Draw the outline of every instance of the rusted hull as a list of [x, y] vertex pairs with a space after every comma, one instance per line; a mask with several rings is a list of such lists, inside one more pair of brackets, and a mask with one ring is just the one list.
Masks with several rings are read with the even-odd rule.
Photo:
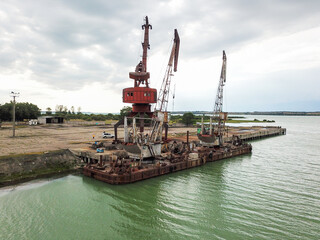
[[200, 159], [196, 160], [181, 162], [166, 166], [162, 167], [157, 167], [143, 170], [135, 172], [131, 172], [130, 174], [125, 174], [121, 175], [115, 174], [110, 174], [106, 172], [100, 171], [96, 169], [92, 169], [85, 167], [83, 172], [85, 176], [91, 177], [104, 182], [111, 184], [126, 184], [135, 182], [151, 178], [186, 169], [198, 166], [203, 165]]
[[84, 168], [83, 175], [111, 184], [126, 184], [135, 182], [159, 176], [195, 167], [204, 165], [207, 162], [211, 162], [233, 157], [245, 154], [251, 153], [252, 147], [248, 144], [244, 146], [238, 146], [237, 148], [228, 150], [222, 149], [213, 152], [209, 148], [208, 150], [204, 149], [203, 151], [198, 153], [198, 159], [190, 159], [182, 161], [175, 163], [171, 163], [165, 166], [159, 166], [128, 173], [120, 174], [109, 173], [102, 170], [97, 169], [89, 165]]

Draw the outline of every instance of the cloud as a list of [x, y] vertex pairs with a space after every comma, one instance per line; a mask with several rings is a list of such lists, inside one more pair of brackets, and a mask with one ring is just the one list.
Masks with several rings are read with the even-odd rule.
[[[17, 76], [24, 76], [22, 80], [53, 91], [79, 92], [90, 85], [108, 89], [108, 93], [118, 99], [121, 95], [122, 88], [131, 86], [133, 81], [128, 78], [128, 72], [133, 71], [142, 53], [141, 47], [143, 16], [148, 15], [153, 28], [150, 33], [149, 69], [151, 73], [152, 86], [158, 86], [164, 72], [158, 70], [165, 68], [174, 28], [178, 29], [181, 40], [179, 67], [175, 79], [178, 83], [184, 82], [186, 95], [177, 92], [177, 107], [184, 108], [188, 107], [210, 109], [216, 90], [200, 92], [204, 86], [211, 84], [210, 79], [218, 79], [221, 65], [221, 53], [223, 49], [228, 53], [228, 76], [239, 79], [242, 83], [238, 90], [248, 97], [256, 90], [246, 87], [246, 79], [256, 79], [263, 87], [264, 75], [276, 79], [276, 74], [286, 70], [303, 69], [306, 74], [315, 72], [311, 69], [319, 68], [319, 49], [315, 40], [319, 38], [320, 2], [316, 0], [301, 1], [297, 0], [273, 0], [267, 1], [259, 0], [231, 1], [210, 0], [131, 1], [127, 0], [111, 1], [94, 0], [90, 1], [61, 0], [53, 1], [46, 0], [40, 1], [31, 0], [21, 1], [0, 2], [0, 77], [1, 84], [7, 78], [17, 79]], [[297, 93], [300, 89], [290, 88], [291, 95], [298, 99]], [[195, 93], [194, 79], [196, 79], [199, 92]], [[191, 102], [187, 106], [178, 102], [178, 95], [182, 102]], [[205, 94], [209, 94], [204, 102], [200, 100]], [[8, 90], [15, 87], [6, 82]], [[192, 100], [199, 97], [199, 105]], [[289, 78], [291, 74], [284, 74], [283, 78]], [[213, 84], [212, 88], [215, 89], [217, 84]], [[296, 83], [302, 80], [296, 79]]]

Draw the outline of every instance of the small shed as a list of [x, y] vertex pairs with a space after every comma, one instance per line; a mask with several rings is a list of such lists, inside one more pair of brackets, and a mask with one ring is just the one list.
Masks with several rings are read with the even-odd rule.
[[30, 120], [29, 121], [29, 125], [37, 125], [38, 124], [38, 120], [36, 119], [32, 119]]
[[63, 117], [51, 116], [40, 116], [42, 117], [38, 117], [38, 123], [41, 124], [62, 124], [64, 122], [64, 118]]

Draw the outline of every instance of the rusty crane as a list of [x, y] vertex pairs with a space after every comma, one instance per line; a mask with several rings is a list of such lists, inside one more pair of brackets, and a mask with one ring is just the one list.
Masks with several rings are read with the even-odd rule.
[[[142, 30], [144, 30], [144, 41], [142, 44], [142, 48], [143, 52], [142, 59], [137, 65], [134, 72], [129, 72], [129, 78], [134, 80], [134, 87], [125, 88], [123, 89], [122, 98], [124, 103], [132, 103], [132, 110], [128, 117], [132, 117], [139, 116], [139, 125], [141, 134], [144, 130], [144, 115], [151, 119], [154, 113], [151, 110], [151, 104], [156, 103], [157, 101], [157, 90], [154, 88], [150, 88], [149, 83], [150, 74], [147, 70], [147, 63], [148, 49], [150, 49], [149, 38], [149, 30], [153, 29], [149, 22], [148, 15], [144, 19], [145, 22], [142, 26]], [[118, 141], [118, 137], [117, 130], [120, 125], [125, 124], [124, 121], [126, 119], [120, 119], [120, 121], [114, 125], [115, 141]]]
[[[225, 126], [225, 122], [227, 118], [227, 113], [223, 111], [223, 87], [225, 86], [226, 78], [226, 74], [227, 58], [224, 50], [222, 60], [223, 60], [222, 65], [221, 73], [218, 87], [216, 96], [214, 109], [212, 118], [211, 116], [210, 119], [210, 126], [209, 131], [204, 128], [203, 119], [202, 120], [202, 124], [201, 133], [197, 135], [199, 139], [203, 145], [205, 145], [212, 146], [217, 145], [221, 146], [223, 143], [223, 137]], [[213, 127], [212, 120], [216, 123]]]
[[[132, 109], [131, 113], [115, 125], [115, 137], [117, 140], [117, 128], [120, 124], [124, 124], [124, 141], [123, 146], [132, 158], [140, 159], [157, 156], [161, 154], [162, 134], [163, 125], [166, 130], [165, 132], [167, 136], [167, 107], [171, 81], [172, 72], [177, 70], [178, 59], [180, 40], [177, 30], [174, 31], [174, 41], [169, 60], [164, 79], [160, 90], [159, 97], [157, 97], [157, 90], [149, 87], [149, 82], [150, 74], [147, 70], [147, 51], [150, 47], [149, 42], [149, 29], [152, 29], [147, 16], [145, 19], [145, 24], [141, 27], [144, 31], [144, 42], [142, 43], [143, 53], [142, 59], [135, 68], [135, 72], [130, 72], [129, 77], [134, 80], [134, 87], [123, 89], [123, 102], [128, 103], [132, 103]], [[144, 121], [151, 122], [151, 131], [149, 132], [144, 131]], [[151, 103], [156, 103], [155, 111], [151, 111]], [[129, 118], [132, 123], [129, 127]], [[140, 131], [137, 130], [139, 126]]]
[[176, 72], [177, 70], [179, 52], [180, 44], [180, 37], [176, 28], [174, 31], [174, 37], [173, 44], [171, 52], [166, 70], [162, 83], [159, 93], [159, 96], [156, 104], [154, 110], [156, 117], [153, 122], [153, 127], [151, 131], [151, 141], [155, 141], [160, 138], [161, 138], [162, 134], [162, 127], [165, 123], [165, 139], [167, 138], [167, 134], [168, 126], [167, 127], [168, 119], [168, 114], [167, 110], [171, 83], [171, 78], [173, 75], [172, 71]]

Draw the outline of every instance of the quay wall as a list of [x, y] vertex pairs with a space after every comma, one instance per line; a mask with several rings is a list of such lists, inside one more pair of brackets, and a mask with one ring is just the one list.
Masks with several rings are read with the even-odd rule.
[[46, 177], [60, 173], [63, 173], [75, 171], [81, 163], [81, 160], [77, 157], [68, 149], [63, 149], [65, 150], [60, 150], [42, 153], [24, 154], [5, 156], [0, 156], [0, 187], [14, 184], [27, 181], [38, 178]]
[[[237, 136], [242, 140], [247, 141], [265, 138], [268, 137], [283, 135], [286, 135], [286, 128], [276, 127], [263, 127], [265, 128], [257, 127], [250, 127], [251, 130], [256, 130], [252, 132], [246, 132], [234, 134]], [[227, 140], [231, 140], [232, 138], [233, 137], [228, 137]]]

